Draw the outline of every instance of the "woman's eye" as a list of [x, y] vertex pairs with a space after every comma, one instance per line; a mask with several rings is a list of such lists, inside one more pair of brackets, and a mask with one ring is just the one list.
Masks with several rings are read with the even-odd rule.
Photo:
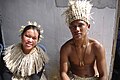
[[33, 37], [34, 40], [38, 38], [34, 37]]
[[28, 37], [30, 36], [26, 35], [24, 36]]
[[30, 36], [28, 35], [26, 35], [24, 36], [30, 38]]

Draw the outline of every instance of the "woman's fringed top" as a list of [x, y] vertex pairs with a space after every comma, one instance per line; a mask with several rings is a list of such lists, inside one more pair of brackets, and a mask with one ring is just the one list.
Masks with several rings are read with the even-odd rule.
[[29, 54], [24, 54], [21, 47], [21, 44], [20, 43], [16, 45], [12, 45], [5, 49], [5, 54], [4, 52], [5, 56], [4, 55], [3, 59], [5, 62], [7, 68], [13, 73], [14, 77], [27, 77], [32, 75], [33, 74], [40, 72], [44, 64], [48, 62], [48, 58], [45, 52], [40, 48], [36, 46], [36, 47], [31, 50]]

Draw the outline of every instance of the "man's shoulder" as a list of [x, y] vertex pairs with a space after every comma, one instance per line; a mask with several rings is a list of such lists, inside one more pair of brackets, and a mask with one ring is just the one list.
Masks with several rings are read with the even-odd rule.
[[91, 42], [92, 46], [98, 48], [99, 46], [99, 48], [104, 46], [97, 40], [95, 39], [90, 39], [90, 44]]
[[62, 45], [60, 51], [60, 52], [65, 54], [66, 52], [66, 54], [70, 53], [73, 43], [72, 39], [69, 40]]
[[73, 43], [72, 39], [71, 39], [67, 41], [61, 46], [67, 48], [71, 46], [72, 44], [73, 46]]

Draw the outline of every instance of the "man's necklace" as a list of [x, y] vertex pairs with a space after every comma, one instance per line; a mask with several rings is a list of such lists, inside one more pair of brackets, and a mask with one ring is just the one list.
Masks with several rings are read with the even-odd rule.
[[85, 44], [87, 45], [82, 45], [82, 49], [83, 47], [82, 52], [80, 50], [80, 53], [84, 54], [83, 55], [84, 56], [80, 57], [81, 55], [79, 55], [79, 52], [78, 53], [77, 48], [80, 48], [76, 46], [74, 42], [75, 48], [75, 50], [79, 60], [79, 66], [84, 66], [85, 64], [84, 60], [87, 49], [89, 43]]

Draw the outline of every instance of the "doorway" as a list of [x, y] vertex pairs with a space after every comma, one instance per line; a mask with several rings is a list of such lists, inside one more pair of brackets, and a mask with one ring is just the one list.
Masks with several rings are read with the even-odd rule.
[[112, 79], [110, 80], [120, 80], [120, 17], [119, 20], [119, 24], [117, 37], [116, 48], [115, 53], [115, 57], [113, 66]]

